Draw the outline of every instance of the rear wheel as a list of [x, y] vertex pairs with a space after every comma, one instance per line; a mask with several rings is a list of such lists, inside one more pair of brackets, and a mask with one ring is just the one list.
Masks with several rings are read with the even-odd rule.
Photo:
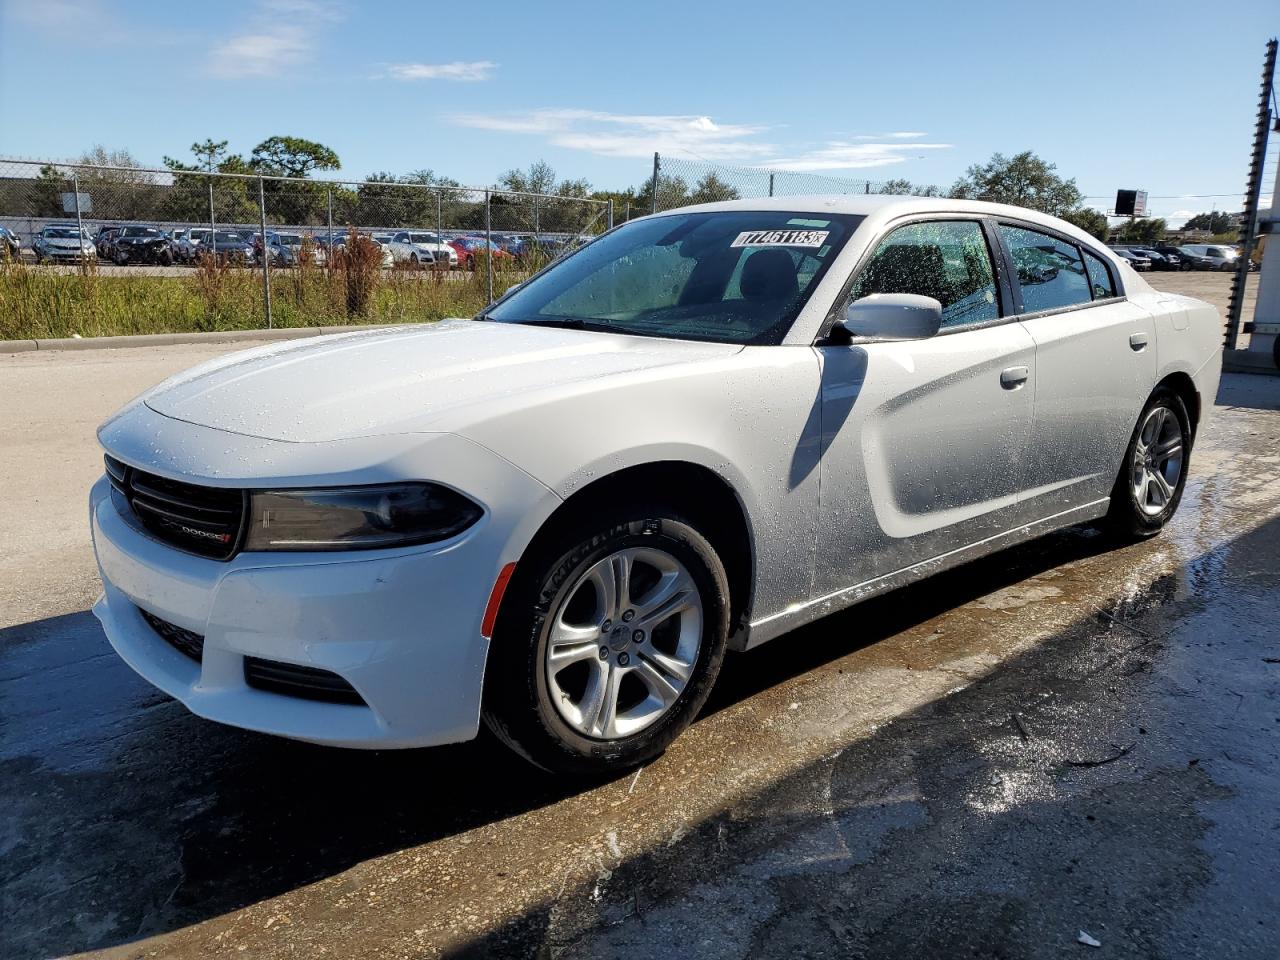
[[640, 765], [659, 755], [696, 716], [718, 675], [728, 637], [729, 591], [724, 567], [712, 546], [690, 522], [665, 506], [594, 512], [568, 525], [522, 559], [503, 605], [488, 661], [483, 719], [498, 737], [532, 762], [550, 771], [575, 774], [608, 774]]
[[1122, 536], [1141, 538], [1156, 535], [1174, 514], [1180, 502], [1185, 485], [1193, 435], [1185, 404], [1178, 394], [1167, 387], [1160, 387], [1152, 395], [1138, 420], [1112, 493], [1107, 522], [1112, 531]]

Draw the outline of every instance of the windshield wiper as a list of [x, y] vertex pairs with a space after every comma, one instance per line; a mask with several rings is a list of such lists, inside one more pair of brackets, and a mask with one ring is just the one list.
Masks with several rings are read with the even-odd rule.
[[586, 318], [570, 317], [552, 317], [550, 318], [537, 318], [514, 321], [517, 325], [523, 325], [602, 332], [622, 332], [617, 326], [611, 323]]

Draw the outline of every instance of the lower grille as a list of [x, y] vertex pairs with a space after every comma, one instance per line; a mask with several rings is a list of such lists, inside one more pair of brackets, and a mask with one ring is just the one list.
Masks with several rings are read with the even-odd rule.
[[365, 705], [365, 701], [348, 682], [336, 674], [322, 669], [250, 657], [244, 659], [244, 678], [248, 685], [266, 691], [296, 697], [335, 703]]
[[176, 649], [196, 662], [200, 662], [202, 658], [204, 640], [202, 636], [161, 619], [145, 610], [140, 610], [141, 615], [148, 624], [159, 636]]
[[157, 538], [186, 551], [219, 560], [229, 560], [238, 549], [247, 512], [245, 490], [210, 487], [176, 481], [133, 468], [107, 455], [105, 462], [107, 474], [112, 486], [124, 499], [133, 513], [146, 529]]

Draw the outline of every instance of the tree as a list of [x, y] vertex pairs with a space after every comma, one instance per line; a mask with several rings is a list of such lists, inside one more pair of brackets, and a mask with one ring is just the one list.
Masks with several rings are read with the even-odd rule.
[[[688, 183], [678, 175], [659, 173], [657, 188], [657, 210], [664, 210], [686, 205], [690, 202]], [[636, 204], [646, 214], [652, 206], [653, 182], [650, 177], [635, 189]]]
[[1237, 230], [1240, 214], [1235, 214], [1222, 211], [1212, 211], [1212, 212], [1196, 214], [1185, 222], [1183, 229], [1192, 230], [1206, 230], [1213, 234], [1227, 233]]
[[168, 220], [207, 223], [210, 217], [210, 184], [213, 186], [213, 217], [219, 223], [248, 223], [258, 220], [256, 197], [250, 197], [250, 181], [241, 177], [209, 177], [204, 174], [213, 173], [246, 175], [251, 173], [248, 162], [241, 155], [227, 153], [227, 141], [214, 141], [210, 138], [191, 145], [190, 149], [196, 161], [193, 165], [165, 155], [163, 164], [173, 172], [173, 184], [165, 193], [160, 209], [163, 217]]
[[498, 179], [498, 186], [505, 190], [518, 193], [529, 193], [550, 194], [555, 191], [556, 171], [542, 159], [532, 163], [527, 170], [513, 169], [509, 170]]
[[882, 183], [878, 192], [882, 194], [897, 195], [911, 195], [925, 197], [938, 197], [942, 195], [941, 188], [931, 185], [914, 184], [907, 179], [897, 178]]
[[690, 204], [714, 202], [738, 199], [740, 195], [739, 190], [719, 179], [714, 172], [709, 172], [696, 183], [687, 201]]
[[337, 154], [330, 148], [317, 142], [290, 136], [273, 136], [254, 147], [249, 164], [254, 171], [265, 175], [298, 178], [306, 178], [316, 170], [336, 170], [340, 168], [340, 161]]
[[1151, 243], [1161, 240], [1166, 236], [1167, 225], [1166, 220], [1159, 218], [1133, 220], [1122, 225], [1117, 232], [1117, 239], [1123, 242], [1133, 242]]
[[1084, 199], [1073, 178], [1064, 180], [1055, 173], [1056, 166], [1043, 160], [1028, 150], [1009, 158], [996, 152], [986, 164], [973, 164], [951, 188], [950, 197], [980, 200], [1018, 205], [1057, 216], [1076, 210]]
[[1063, 214], [1062, 218], [1078, 227], [1096, 238], [1104, 242], [1108, 239], [1110, 231], [1108, 218], [1102, 213], [1092, 208], [1083, 207]]

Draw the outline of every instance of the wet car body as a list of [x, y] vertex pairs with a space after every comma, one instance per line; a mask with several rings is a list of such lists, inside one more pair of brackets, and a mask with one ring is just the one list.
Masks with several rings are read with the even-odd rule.
[[[1216, 388], [1220, 362], [1218, 313], [1202, 302], [1154, 291], [1121, 259], [1069, 224], [1016, 207], [940, 199], [851, 197], [741, 201], [692, 207], [634, 221], [549, 268], [489, 308], [491, 322], [449, 321], [430, 327], [353, 333], [247, 351], [176, 376], [129, 405], [99, 430], [109, 469], [90, 494], [91, 522], [105, 594], [94, 609], [114, 647], [139, 673], [204, 717], [312, 742], [367, 748], [419, 746], [465, 740], [478, 732], [488, 675], [511, 667], [491, 662], [491, 643], [502, 637], [506, 585], [539, 555], [540, 538], [602, 489], [643, 500], [692, 498], [726, 558], [728, 647], [749, 649], [826, 614], [1032, 536], [1107, 515], [1151, 397], [1175, 392], [1193, 428]], [[682, 298], [661, 309], [688, 324], [682, 336], [638, 320], [624, 327], [547, 313], [522, 319], [521, 310], [575, 271], [591, 270], [629, 236], [652, 236], [652, 257], [695, 261]], [[376, 549], [270, 547], [273, 529], [294, 507], [265, 505], [318, 491], [379, 490], [424, 484], [437, 512], [464, 518], [433, 539]], [[606, 619], [598, 661], [628, 665], [629, 631]], [[714, 301], [696, 271], [703, 264], [730, 264]], [[750, 317], [775, 317], [779, 322], [729, 338]], [[625, 536], [664, 535], [671, 526], [645, 521]], [[592, 298], [621, 295], [606, 283]]]

